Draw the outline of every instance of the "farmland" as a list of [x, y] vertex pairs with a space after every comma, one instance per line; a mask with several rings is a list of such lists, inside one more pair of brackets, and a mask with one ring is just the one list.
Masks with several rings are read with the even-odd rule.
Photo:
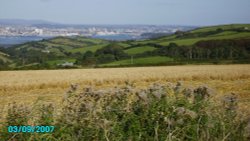
[[[168, 138], [172, 141], [174, 138], [185, 140], [188, 135], [189, 140], [199, 140], [209, 138], [213, 140], [234, 139], [246, 140], [248, 129], [245, 129], [247, 119], [250, 113], [250, 95], [250, 65], [189, 65], [187, 66], [151, 67], [123, 68], [91, 69], [59, 70], [16, 71], [1, 71], [0, 74], [0, 107], [1, 117], [0, 121], [6, 120], [6, 123], [13, 125], [40, 124], [38, 125], [55, 125], [56, 129], [54, 134], [10, 134], [6, 132], [6, 126], [0, 127], [1, 137], [7, 139], [14, 138], [20, 140], [36, 139], [51, 140], [70, 140], [74, 138], [78, 139], [93, 140], [126, 140], [130, 139], [134, 140], [160, 138], [160, 140]], [[80, 129], [79, 133], [73, 131]], [[222, 100], [226, 100], [222, 106]], [[227, 98], [232, 99], [228, 102]], [[137, 122], [142, 120], [146, 122]], [[156, 129], [153, 133], [152, 129]], [[134, 130], [138, 132], [130, 132]]]
[[146, 46], [144, 47], [139, 47], [126, 50], [125, 52], [129, 54], [130, 55], [132, 55], [142, 53], [148, 51], [152, 51], [156, 49], [154, 47]]
[[[0, 58], [0, 69], [10, 71], [0, 71], [0, 139], [7, 140], [82, 140], [170, 140], [246, 140], [250, 138], [250, 93], [249, 36], [248, 25], [227, 25], [223, 26], [207, 27], [187, 32], [176, 32], [175, 34], [159, 38], [140, 41], [123, 41], [119, 42], [81, 37], [58, 37], [51, 39], [26, 43], [7, 49], [1, 47]], [[7, 125], [52, 125], [56, 127], [53, 134], [49, 133], [42, 134], [8, 133], [6, 129]], [[62, 68], [59, 64], [70, 62], [75, 66]], [[103, 67], [126, 67], [131, 68], [100, 68]], [[14, 69], [25, 69], [18, 72]], [[59, 68], [62, 70], [46, 70]], [[169, 66], [179, 64], [183, 66]], [[33, 69], [46, 69], [44, 70], [31, 70]], [[156, 67], [144, 67], [146, 66], [158, 66]]]
[[[155, 39], [123, 41], [111, 41], [80, 36], [70, 37], [57, 37], [40, 41], [29, 42], [11, 47], [12, 48], [0, 48], [0, 70], [31, 69], [56, 69], [60, 68], [57, 63], [50, 63], [53, 62], [62, 62], [66, 60], [74, 60], [74, 64], [73, 68], [100, 67], [104, 66], [107, 67], [113, 67], [113, 64], [121, 64], [119, 65], [114, 65], [117, 67], [126, 65], [127, 66], [135, 66], [138, 64], [127, 63], [132, 56], [137, 60], [141, 60], [145, 58], [152, 58], [151, 63], [147, 63], [146, 61], [139, 61], [138, 66], [146, 66], [150, 65], [152, 66], [180, 64], [228, 64], [227, 62], [238, 63], [249, 63], [249, 43], [250, 35], [249, 24], [235, 24], [231, 25], [223, 25], [207, 27], [203, 27], [189, 31], [178, 31], [170, 35], [160, 37]], [[170, 58], [163, 61], [159, 61], [159, 57]], [[2, 54], [8, 54], [9, 56], [4, 55]]]
[[163, 45], [167, 45], [172, 42], [173, 42], [179, 45], [191, 45], [199, 41], [203, 40], [207, 40], [222, 39], [229, 39], [240, 38], [249, 37], [250, 35], [250, 33], [237, 33], [229, 35], [224, 33], [224, 35], [219, 35], [211, 36], [203, 38], [202, 37], [200, 38], [189, 39], [173, 40], [165, 42], [164, 41], [159, 44]]
[[123, 85], [125, 81], [134, 81], [140, 87], [147, 86], [147, 84], [154, 82], [164, 82], [168, 81], [173, 82], [182, 81], [190, 85], [208, 84], [222, 92], [220, 93], [235, 91], [241, 96], [245, 98], [249, 97], [250, 77], [250, 65], [203, 65], [199, 66], [192, 65], [188, 66], [155, 67], [122, 68], [104, 69], [86, 69], [64, 70], [49, 70], [27, 71], [0, 71], [0, 95], [1, 97], [0, 102], [4, 105], [13, 101], [28, 103], [33, 102], [38, 98], [44, 99], [44, 101], [52, 102], [56, 102], [60, 101], [59, 97], [62, 97], [72, 83], [76, 83], [83, 87], [87, 85], [91, 85], [99, 87], [106, 87], [119, 85]]

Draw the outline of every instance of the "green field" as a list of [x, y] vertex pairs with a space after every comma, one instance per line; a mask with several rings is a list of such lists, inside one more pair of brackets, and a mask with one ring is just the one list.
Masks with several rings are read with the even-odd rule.
[[55, 44], [67, 46], [77, 47], [81, 47], [88, 46], [86, 45], [88, 44], [79, 42], [76, 40], [72, 41], [71, 39], [54, 39], [56, 40], [51, 40], [50, 43], [54, 43]]
[[0, 51], [0, 60], [2, 60], [4, 62], [11, 62], [11, 61], [8, 57], [8, 55]]
[[165, 41], [171, 41], [176, 39], [176, 35], [171, 35], [167, 36], [161, 37], [157, 39], [152, 39], [154, 40], [150, 39], [149, 39], [141, 41], [137, 41], [132, 43], [133, 45], [137, 44], [141, 44], [154, 43], [159, 43]]
[[224, 30], [234, 29], [238, 28], [242, 28], [247, 27], [249, 30], [250, 28], [250, 24], [232, 24], [230, 25], [222, 25], [214, 26], [204, 27], [191, 31], [191, 33], [205, 32], [214, 31], [218, 29], [219, 28], [223, 29]]
[[108, 44], [102, 44], [100, 45], [96, 45], [82, 48], [77, 48], [70, 50], [69, 51], [69, 52], [74, 53], [78, 52], [83, 53], [87, 52], [85, 51], [90, 51], [94, 52], [99, 49], [107, 45]]
[[119, 42], [121, 43], [118, 43], [118, 45], [126, 49], [126, 48], [131, 46], [131, 45], [123, 42]]
[[[211, 36], [198, 38], [182, 39], [177, 39], [164, 42], [165, 41], [163, 41], [158, 44], [163, 45], [169, 45], [169, 43], [175, 43], [179, 45], [190, 45], [194, 44], [199, 41], [203, 40], [203, 41], [207, 40], [224, 39], [228, 39], [243, 38], [250, 38], [250, 32], [246, 33], [239, 33], [228, 35], [228, 33], [222, 33], [221, 33], [222, 35], [218, 36]], [[226, 35], [224, 37], [223, 34]]]
[[49, 49], [49, 51], [54, 53], [58, 56], [65, 56], [64, 53], [63, 53], [57, 48], [52, 47], [52, 48]]
[[214, 34], [207, 37], [212, 37], [225, 36], [231, 35], [238, 34], [238, 32], [232, 31], [224, 31], [224, 32], [216, 34]]
[[6, 56], [0, 54], [0, 60], [2, 60], [4, 62], [10, 62], [10, 58], [9, 60]]
[[99, 44], [105, 43], [106, 41], [99, 39], [88, 38], [86, 37], [79, 36], [74, 38], [58, 37], [52, 40], [50, 40], [50, 42], [58, 44], [68, 45], [78, 47], [85, 47], [90, 45]]
[[[190, 45], [194, 44], [199, 41], [204, 40], [224, 39], [228, 39], [245, 38], [250, 38], [250, 32], [248, 31], [250, 28], [250, 24], [238, 24], [236, 25], [224, 25], [220, 26], [204, 27], [196, 29], [190, 32], [191, 35], [195, 35], [198, 37], [191, 37], [183, 39], [184, 38], [177, 38], [177, 36], [175, 35], [171, 35], [163, 37], [157, 39], [153, 39], [141, 41], [137, 41], [132, 43], [133, 44], [142, 44], [153, 43], [163, 45], [167, 45], [172, 42], [173, 43], [175, 43], [179, 45]], [[215, 31], [219, 28], [226, 30], [219, 33], [217, 33], [203, 37], [199, 37], [198, 33], [205, 33], [213, 31]], [[246, 27], [246, 31], [244, 32], [229, 31], [231, 30], [240, 29], [245, 29]]]
[[[58, 37], [51, 39], [35, 42], [33, 44], [29, 43], [24, 44], [17, 47], [17, 49], [27, 48], [28, 49], [33, 49], [42, 51], [44, 50], [48, 50], [60, 56], [63, 54], [61, 50], [63, 49], [64, 52], [69, 52], [74, 53], [78, 52], [83, 53], [89, 50], [93, 52], [94, 52], [98, 49], [108, 44], [109, 42], [104, 40], [98, 39], [88, 38], [79, 36], [79, 37], [72, 38], [64, 37]], [[39, 49], [38, 47], [39, 45]]]
[[153, 57], [149, 57], [139, 58], [129, 59], [118, 61], [116, 61], [114, 62], [101, 65], [101, 66], [105, 67], [104, 66], [106, 67], [107, 66], [112, 66], [127, 65], [144, 65], [159, 64], [164, 63], [171, 62], [175, 59], [172, 58], [159, 56], [155, 56]]
[[[241, 40], [250, 39], [250, 24], [237, 24], [233, 25], [225, 25], [199, 28], [191, 31], [181, 32], [177, 32], [171, 35], [165, 36], [159, 38], [134, 41], [111, 41], [99, 39], [90, 38], [81, 36], [69, 37], [57, 37], [50, 39], [39, 41], [29, 42], [13, 47], [15, 49], [9, 51], [16, 55], [15, 57], [9, 57], [0, 53], [0, 59], [5, 62], [11, 62], [11, 60], [14, 65], [10, 63], [7, 66], [14, 66], [17, 64], [22, 64], [19, 57], [24, 55], [25, 59], [26, 57], [25, 65], [37, 63], [42, 62], [41, 60], [45, 60], [40, 57], [47, 57], [48, 63], [52, 65], [60, 63], [62, 59], [68, 60], [72, 59], [76, 60], [83, 57], [85, 52], [89, 51], [93, 52], [96, 60], [98, 60], [98, 54], [94, 53], [99, 49], [106, 47], [111, 47], [111, 45], [113, 49], [120, 50], [120, 54], [124, 54], [123, 58], [126, 58], [126, 60], [117, 61], [106, 64], [101, 64], [97, 63], [96, 65], [103, 66], [112, 66], [127, 65], [131, 65], [130, 55], [135, 57], [134, 61], [132, 65], [148, 65], [152, 64], [157, 65], [173, 60], [167, 57], [152, 57], [152, 55], [162, 55], [161, 50], [163, 54], [165, 52], [160, 49], [163, 49], [171, 43], [175, 43], [180, 46], [194, 47], [196, 42], [203, 41], [209, 41], [213, 42], [217, 40]], [[102, 54], [106, 55], [107, 54], [112, 55], [119, 58], [114, 51], [107, 50]], [[156, 49], [161, 51], [152, 52]], [[143, 56], [142, 58], [138, 58], [139, 56]], [[150, 52], [152, 53], [144, 53], [146, 52]], [[186, 52], [184, 50], [183, 54]], [[35, 53], [37, 55], [32, 55]], [[164, 54], [166, 56], [170, 56], [165, 54]]]
[[138, 54], [143, 53], [147, 51], [152, 51], [156, 49], [156, 48], [149, 46], [144, 46], [142, 47], [138, 47], [125, 50], [125, 54], [126, 53], [130, 55]]
[[54, 60], [48, 61], [46, 62], [50, 65], [56, 65], [61, 64], [65, 62], [72, 62], [73, 63], [77, 60], [75, 59], [63, 59], [59, 60]]
[[101, 39], [90, 38], [81, 36], [78, 37], [76, 37], [76, 40], [82, 43], [87, 42], [94, 44], [99, 44], [105, 43], [109, 42]]

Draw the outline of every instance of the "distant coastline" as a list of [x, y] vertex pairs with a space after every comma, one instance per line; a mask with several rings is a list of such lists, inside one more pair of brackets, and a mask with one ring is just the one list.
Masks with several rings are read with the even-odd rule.
[[52, 37], [38, 36], [0, 36], [0, 45], [13, 45], [20, 44], [31, 41], [37, 41], [45, 39], [48, 39]]
[[135, 36], [123, 34], [116, 34], [114, 35], [94, 35], [90, 37], [95, 38], [96, 38], [108, 40], [122, 41], [126, 40], [130, 40], [141, 39], [141, 36]]
[[[26, 42], [35, 41], [39, 41], [45, 39], [54, 38], [50, 36], [51, 37], [45, 36], [0, 36], [0, 45], [12, 45], [21, 44]], [[120, 41], [127, 40], [140, 39], [140, 36], [136, 36], [135, 38], [135, 36], [120, 34], [116, 34], [118, 35], [94, 35], [90, 37], [95, 38], [96, 38], [108, 40], [113, 40]]]

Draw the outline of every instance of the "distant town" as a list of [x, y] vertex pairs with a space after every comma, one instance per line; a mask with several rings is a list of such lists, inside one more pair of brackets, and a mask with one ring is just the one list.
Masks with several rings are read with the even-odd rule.
[[61, 24], [44, 21], [36, 20], [37, 21], [29, 20], [8, 20], [0, 19], [0, 45], [11, 45], [23, 43], [30, 41], [36, 41], [44, 39], [51, 38], [59, 36], [84, 36], [94, 38], [98, 38], [110, 40], [120, 40], [118, 41], [127, 40], [138, 40], [151, 38], [155, 38], [171, 34], [177, 31], [185, 31], [193, 29], [197, 27], [191, 26], [167, 25], [79, 25]]
[[72, 25], [52, 25], [48, 24], [28, 25], [1, 25], [0, 23], [0, 36], [44, 36], [48, 37], [61, 36], [75, 36], [79, 35], [92, 37], [93, 36], [97, 36], [118, 35], [127, 35], [137, 37], [141, 36], [148, 33], [153, 33], [170, 34], [175, 32], [179, 30], [183, 31], [193, 29], [193, 27], [185, 26], [176, 26], [154, 25], [81, 25]]

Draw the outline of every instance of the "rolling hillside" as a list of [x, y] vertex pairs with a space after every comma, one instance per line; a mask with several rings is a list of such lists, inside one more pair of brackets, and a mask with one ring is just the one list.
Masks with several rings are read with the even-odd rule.
[[64, 37], [57, 37], [52, 39], [35, 42], [31, 42], [23, 44], [24, 45], [19, 45], [14, 49], [18, 50], [22, 49], [33, 50], [38, 50], [42, 52], [48, 52], [53, 53], [58, 56], [65, 56], [66, 51], [67, 52], [70, 53], [70, 52], [74, 53], [78, 52], [83, 53], [89, 50], [91, 51], [95, 51], [95, 50], [104, 46], [108, 44], [110, 42], [104, 40], [88, 38], [79, 36], [79, 37], [72, 38]]
[[219, 28], [223, 29], [224, 30], [228, 30], [239, 29], [246, 28], [250, 29], [250, 24], [232, 24], [228, 25], [225, 25], [211, 26], [199, 28], [195, 30], [191, 31], [192, 33], [205, 32], [213, 31], [218, 29]]
[[[136, 41], [110, 41], [79, 36], [75, 37], [60, 37], [34, 42], [29, 42], [9, 48], [5, 53], [0, 52], [0, 59], [2, 60], [10, 66], [16, 66], [19, 68], [33, 69], [50, 68], [58, 68], [58, 65], [68, 61], [76, 64], [75, 67], [90, 66], [124, 66], [131, 64], [129, 59], [133, 56], [135, 62], [139, 62], [132, 65], [154, 65], [167, 64], [172, 61], [178, 61], [182, 64], [181, 62], [188, 59], [192, 62], [202, 61], [209, 62], [214, 62], [214, 60], [224, 60], [232, 63], [238, 60], [247, 59], [249, 55], [250, 24], [235, 24], [233, 25], [226, 25], [206, 27], [199, 28], [194, 30], [185, 32], [179, 31], [172, 35], [162, 37], [155, 39]], [[205, 55], [203, 54], [207, 52], [205, 49], [207, 47], [214, 50], [209, 50], [209, 54]], [[35, 65], [35, 67], [27, 68], [27, 65], [31, 66]], [[216, 51], [214, 47], [218, 48], [221, 51]], [[11, 64], [10, 59], [15, 61]], [[231, 46], [232, 48], [227, 48], [227, 46]], [[174, 46], [174, 50], [170, 48]], [[10, 57], [6, 56], [7, 53]]]
[[235, 24], [231, 25], [225, 25], [219, 26], [205, 27], [196, 29], [189, 32], [180, 32], [173, 35], [167, 36], [152, 40], [148, 40], [136, 42], [133, 43], [136, 44], [143, 44], [154, 43], [162, 45], [168, 45], [172, 42], [177, 44], [180, 45], [190, 45], [194, 44], [199, 41], [204, 40], [224, 39], [228, 39], [245, 38], [250, 38], [250, 24]]
[[0, 60], [2, 60], [4, 62], [11, 62], [10, 58], [9, 60], [9, 55], [0, 51]]
[[[38, 66], [38, 68], [46, 68], [49, 66], [53, 67], [51, 68], [56, 68], [59, 64], [63, 64], [65, 62], [70, 62], [75, 63], [76, 59], [86, 52], [89, 51], [95, 52], [96, 50], [101, 48], [109, 44], [111, 42], [105, 40], [88, 38], [80, 36], [76, 37], [56, 37], [56, 38], [39, 41], [33, 42], [29, 42], [22, 44], [6, 49], [7, 51], [6, 53], [10, 54], [11, 58], [16, 61], [12, 64], [8, 64], [10, 65], [12, 69], [13, 64], [19, 69], [23, 68], [27, 68], [27, 66], [33, 68], [33, 66]], [[6, 60], [8, 59], [2, 55], [0, 57], [5, 59]]]

